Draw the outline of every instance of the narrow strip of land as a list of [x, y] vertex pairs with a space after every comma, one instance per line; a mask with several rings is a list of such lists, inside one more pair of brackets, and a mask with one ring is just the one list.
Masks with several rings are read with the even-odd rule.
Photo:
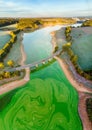
[[[23, 79], [14, 81], [3, 85], [1, 86], [0, 87], [0, 95], [8, 92], [15, 89], [16, 88], [17, 88], [25, 84], [29, 81], [30, 74], [30, 70], [31, 69], [27, 68], [25, 70], [25, 75]], [[20, 64], [23, 65], [24, 65], [25, 59], [26, 61], [26, 56], [24, 50], [23, 44], [21, 43], [20, 42], [21, 46], [21, 52], [22, 56]]]
[[83, 123], [83, 130], [92, 130], [92, 124], [89, 119], [86, 111], [86, 99], [91, 97], [89, 96], [91, 95], [84, 94], [86, 93], [79, 92], [79, 109], [78, 110]]
[[55, 58], [59, 63], [65, 74], [67, 78], [70, 82], [75, 88], [77, 91], [84, 92], [92, 93], [92, 89], [90, 89], [85, 86], [81, 83], [80, 83], [77, 81], [76, 80], [72, 74], [71, 70], [70, 72], [68, 66], [63, 59], [59, 58], [60, 57], [55, 56]]

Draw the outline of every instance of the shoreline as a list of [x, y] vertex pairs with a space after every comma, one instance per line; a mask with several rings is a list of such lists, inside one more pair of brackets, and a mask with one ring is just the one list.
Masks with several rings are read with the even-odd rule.
[[[86, 111], [86, 99], [90, 98], [91, 97], [92, 98], [91, 96], [81, 92], [78, 92], [79, 96], [79, 106], [78, 110], [80, 117], [81, 118], [83, 123], [84, 123], [83, 127], [84, 129], [82, 130], [92, 130], [92, 122], [89, 120], [88, 115]], [[83, 119], [83, 117], [84, 117], [84, 118]]]
[[[78, 108], [78, 112], [81, 120], [82, 121], [83, 129], [84, 130], [91, 130], [92, 128], [92, 126], [91, 121], [89, 121], [86, 110], [86, 106], [85, 102], [88, 97], [87, 95], [87, 97], [85, 96], [85, 101], [84, 98], [82, 95], [84, 94], [84, 95], [87, 93], [92, 93], [92, 89], [85, 87], [86, 86], [76, 80], [73, 74], [69, 69], [68, 67], [69, 67], [67, 63], [66, 63], [64, 59], [62, 59], [57, 56], [53, 57], [57, 60], [60, 65], [60, 66], [64, 72], [64, 73], [69, 81], [76, 90], [77, 90], [79, 98]], [[55, 32], [54, 31], [51, 35], [52, 37], [52, 41], [53, 49], [56, 44], [57, 40], [55, 36]]]
[[55, 31], [50, 33], [51, 37], [53, 37], [51, 41], [52, 45], [52, 53], [55, 51], [55, 47], [57, 47], [55, 35]]
[[[16, 88], [20, 87], [25, 84], [30, 80], [30, 70], [31, 69], [27, 68], [25, 69], [26, 73], [24, 77], [24, 78], [18, 80], [18, 79], [14, 81], [10, 81], [10, 82], [0, 86], [0, 95], [1, 95], [15, 89]], [[21, 49], [22, 60], [18, 62], [22, 65], [26, 65], [24, 63], [26, 59], [26, 55], [24, 51], [24, 47], [22, 43], [22, 39], [23, 35], [22, 37], [23, 33], [21, 32], [20, 38], [21, 38], [20, 42], [21, 46], [20, 50]], [[32, 30], [34, 31], [45, 27], [43, 26], [37, 29]], [[10, 31], [7, 32], [10, 33]], [[54, 26], [53, 24], [52, 26]], [[47, 25], [46, 27], [48, 27]], [[50, 26], [51, 26], [51, 25], [50, 24]]]
[[64, 72], [64, 73], [69, 81], [76, 90], [77, 90], [79, 99], [78, 107], [78, 111], [80, 118], [82, 122], [83, 128], [83, 130], [92, 130], [92, 125], [88, 118], [86, 110], [86, 106], [85, 102], [88, 97], [85, 96], [85, 100], [84, 101], [84, 97], [82, 97], [83, 94], [86, 95], [85, 93], [92, 93], [92, 90], [88, 90], [90, 89], [84, 87], [84, 85], [77, 82], [76, 79], [74, 79], [73, 75], [71, 73], [68, 69], [68, 67], [63, 60], [58, 57], [55, 56], [55, 58], [59, 63], [61, 67]]
[[57, 56], [53, 57], [58, 61], [64, 72], [67, 78], [77, 91], [80, 92], [92, 93], [92, 89], [86, 88], [83, 84], [78, 82], [74, 77], [72, 74], [72, 73], [68, 68], [68, 66], [63, 59], [62, 59]]
[[[16, 88], [20, 87], [28, 82], [30, 78], [29, 79], [30, 75], [30, 70], [31, 69], [27, 68], [26, 67], [25, 72], [26, 70], [24, 78], [19, 80], [13, 81], [9, 83], [5, 84], [1, 86], [0, 87], [0, 95], [1, 95], [15, 89]], [[24, 46], [23, 48], [22, 40], [20, 42], [21, 46], [20, 51], [21, 49], [21, 59], [20, 64], [23, 65], [24, 65], [24, 63], [26, 59], [26, 55], [24, 51]], [[22, 32], [20, 36], [22, 38]]]

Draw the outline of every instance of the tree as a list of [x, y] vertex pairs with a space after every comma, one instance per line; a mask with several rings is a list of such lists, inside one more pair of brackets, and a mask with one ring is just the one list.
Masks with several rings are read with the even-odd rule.
[[74, 55], [71, 60], [72, 60], [72, 63], [76, 64], [77, 60], [78, 60], [78, 56], [76, 55]]
[[4, 77], [4, 71], [0, 71], [0, 79], [1, 81]]
[[3, 62], [0, 62], [0, 69], [3, 69], [4, 67], [4, 66]]
[[9, 60], [7, 63], [8, 66], [10, 67], [14, 67], [14, 61], [13, 60]]
[[5, 78], [10, 78], [11, 77], [10, 72], [5, 72], [4, 75]]
[[62, 46], [62, 50], [65, 51], [67, 51], [68, 53], [70, 46], [71, 48], [71, 42], [69, 42], [67, 43]]

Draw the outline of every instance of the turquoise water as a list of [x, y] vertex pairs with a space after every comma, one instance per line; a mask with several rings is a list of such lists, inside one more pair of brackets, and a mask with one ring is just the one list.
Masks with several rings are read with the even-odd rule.
[[57, 30], [61, 28], [62, 27], [58, 25], [58, 26], [51, 27], [47, 27], [33, 32], [31, 33], [25, 33], [24, 35], [23, 44], [25, 49], [26, 57], [27, 55], [26, 63], [30, 63], [41, 60], [41, 59], [46, 58], [50, 56], [51, 56], [52, 52], [52, 44], [50, 43], [51, 41], [51, 35], [48, 34], [51, 32]]
[[[82, 31], [78, 30], [80, 31], [76, 30], [73, 30], [72, 35], [74, 39], [72, 46], [72, 48], [75, 54], [78, 55], [78, 63], [80, 66], [84, 71], [88, 70], [92, 70], [92, 34], [87, 34]], [[81, 33], [81, 37], [80, 35]]]
[[7, 42], [9, 41], [11, 37], [9, 37], [11, 36], [7, 34], [6, 31], [0, 31], [0, 48], [1, 50], [6, 43]]

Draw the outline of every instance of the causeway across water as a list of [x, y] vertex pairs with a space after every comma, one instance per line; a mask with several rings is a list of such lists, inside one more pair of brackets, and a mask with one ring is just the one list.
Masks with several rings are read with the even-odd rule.
[[29, 64], [17, 67], [8, 69], [4, 69], [4, 71], [12, 72], [17, 70], [21, 70], [26, 68], [30, 68], [31, 70], [31, 68], [39, 66], [41, 64], [45, 64], [45, 62], [51, 61], [54, 57], [55, 56], [59, 55], [61, 52], [61, 50], [58, 50], [58, 51], [49, 57], [47, 58], [45, 58], [39, 61]]

